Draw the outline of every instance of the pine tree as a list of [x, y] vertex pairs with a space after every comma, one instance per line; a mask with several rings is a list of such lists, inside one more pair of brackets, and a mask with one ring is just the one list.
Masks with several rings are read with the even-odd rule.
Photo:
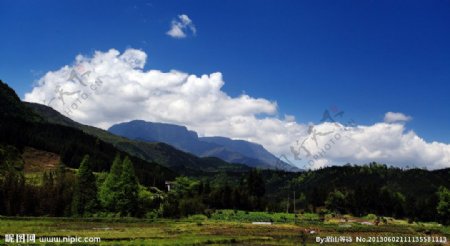
[[41, 199], [40, 200], [40, 212], [46, 215], [54, 216], [54, 195], [54, 191], [53, 176], [51, 172], [44, 172], [43, 174], [42, 181], [42, 185], [40, 188], [40, 195]]
[[247, 175], [247, 188], [250, 194], [259, 198], [263, 196], [265, 193], [265, 183], [260, 171], [256, 169], [251, 169]]
[[118, 196], [120, 189], [120, 185], [119, 181], [123, 170], [123, 164], [119, 154], [117, 154], [114, 160], [109, 173], [106, 179], [102, 185], [100, 189], [99, 196], [102, 206], [108, 211], [113, 212], [117, 211], [116, 203], [118, 198]]
[[77, 181], [75, 186], [72, 204], [72, 211], [73, 215], [78, 216], [88, 215], [95, 212], [98, 204], [97, 199], [97, 191], [96, 180], [91, 167], [89, 160], [89, 155], [85, 155], [80, 165], [77, 175]]
[[56, 216], [62, 216], [70, 214], [70, 202], [72, 198], [72, 194], [73, 180], [69, 178], [66, 174], [66, 167], [64, 163], [60, 162], [56, 173], [55, 194], [55, 212]]
[[442, 186], [442, 187], [439, 188], [438, 192], [439, 202], [437, 207], [437, 211], [438, 215], [443, 223], [447, 225], [450, 224], [450, 190]]
[[122, 172], [119, 181], [120, 190], [118, 194], [117, 202], [117, 206], [122, 216], [132, 216], [136, 214], [138, 207], [138, 193], [139, 185], [138, 180], [135, 174], [133, 164], [128, 157], [125, 157], [122, 166]]

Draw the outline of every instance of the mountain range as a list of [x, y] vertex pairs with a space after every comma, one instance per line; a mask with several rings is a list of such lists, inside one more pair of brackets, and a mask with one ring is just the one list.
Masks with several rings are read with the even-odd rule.
[[254, 167], [268, 169], [278, 169], [288, 171], [299, 171], [299, 169], [282, 161], [265, 149], [262, 145], [242, 140], [235, 140], [224, 137], [198, 137], [198, 134], [194, 131], [189, 130], [184, 126], [162, 123], [148, 122], [141, 120], [136, 120], [128, 122], [122, 123], [111, 126], [108, 131], [114, 134], [134, 140], [148, 142], [162, 142], [175, 147], [180, 150], [193, 154], [200, 157], [216, 157], [221, 159], [230, 163], [239, 163]]

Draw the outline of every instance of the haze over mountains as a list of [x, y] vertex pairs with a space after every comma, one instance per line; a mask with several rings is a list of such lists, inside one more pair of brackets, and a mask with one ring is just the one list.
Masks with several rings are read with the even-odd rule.
[[299, 169], [282, 161], [269, 152], [261, 145], [242, 140], [235, 140], [224, 137], [199, 137], [195, 131], [190, 131], [184, 126], [171, 124], [148, 122], [140, 120], [133, 121], [117, 124], [110, 127], [108, 131], [114, 134], [134, 140], [149, 142], [162, 142], [173, 146], [183, 151], [191, 153], [200, 157], [216, 157], [231, 163], [241, 163], [253, 167], [273, 169], [279, 169], [289, 171], [298, 171]]

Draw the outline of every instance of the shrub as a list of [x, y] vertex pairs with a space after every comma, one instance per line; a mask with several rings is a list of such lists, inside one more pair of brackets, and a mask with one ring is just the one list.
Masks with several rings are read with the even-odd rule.
[[378, 217], [374, 214], [369, 214], [364, 217], [368, 220], [376, 220], [377, 218]]
[[208, 220], [208, 217], [206, 215], [200, 214], [194, 214], [196, 215], [192, 215], [187, 218], [194, 221], [204, 221]]

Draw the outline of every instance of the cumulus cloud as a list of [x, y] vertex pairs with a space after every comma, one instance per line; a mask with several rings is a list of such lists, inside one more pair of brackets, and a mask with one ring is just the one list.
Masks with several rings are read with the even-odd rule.
[[[314, 168], [322, 167], [328, 164], [343, 163], [367, 163], [373, 161], [379, 162], [401, 167], [414, 167], [434, 169], [442, 168], [450, 166], [450, 145], [442, 143], [434, 142], [429, 143], [420, 137], [413, 131], [406, 131], [404, 124], [392, 123], [378, 123], [368, 126], [359, 125], [347, 127], [339, 123], [324, 123], [313, 126], [315, 132], [303, 136], [300, 140], [307, 140], [303, 143], [306, 148], [300, 152], [307, 162], [307, 166]], [[306, 149], [312, 154], [309, 157]], [[295, 148], [300, 145], [294, 145]]]
[[172, 20], [170, 29], [166, 34], [174, 38], [179, 38], [177, 39], [185, 38], [187, 35], [187, 31], [189, 31], [190, 30], [193, 35], [196, 35], [196, 28], [192, 21], [187, 15], [183, 14], [182, 14], [177, 17], [177, 19]]
[[384, 122], [388, 123], [401, 122], [406, 122], [412, 120], [412, 117], [406, 115], [402, 113], [396, 112], [388, 112], [385, 114], [384, 121]]
[[141, 50], [129, 49], [122, 53], [114, 49], [104, 52], [97, 52], [91, 57], [78, 55], [73, 64], [64, 66], [57, 70], [46, 73], [37, 83], [33, 90], [25, 95], [25, 101], [43, 103], [48, 105], [76, 121], [105, 129], [117, 123], [138, 119], [184, 125], [204, 136], [222, 136], [256, 142], [261, 144], [273, 153], [302, 167], [316, 168], [328, 165], [351, 163], [361, 164], [375, 161], [400, 166], [415, 166], [436, 169], [450, 166], [450, 145], [436, 142], [427, 142], [418, 136], [415, 132], [406, 130], [403, 123], [405, 118], [388, 117], [391, 121], [366, 126], [353, 124], [349, 125], [333, 122], [325, 122], [313, 125], [299, 123], [292, 115], [286, 115], [282, 118], [278, 117], [277, 102], [262, 98], [256, 98], [246, 94], [235, 97], [230, 96], [223, 91], [224, 81], [221, 72], [198, 76], [175, 70], [165, 72], [157, 70], [144, 70], [147, 54]]

